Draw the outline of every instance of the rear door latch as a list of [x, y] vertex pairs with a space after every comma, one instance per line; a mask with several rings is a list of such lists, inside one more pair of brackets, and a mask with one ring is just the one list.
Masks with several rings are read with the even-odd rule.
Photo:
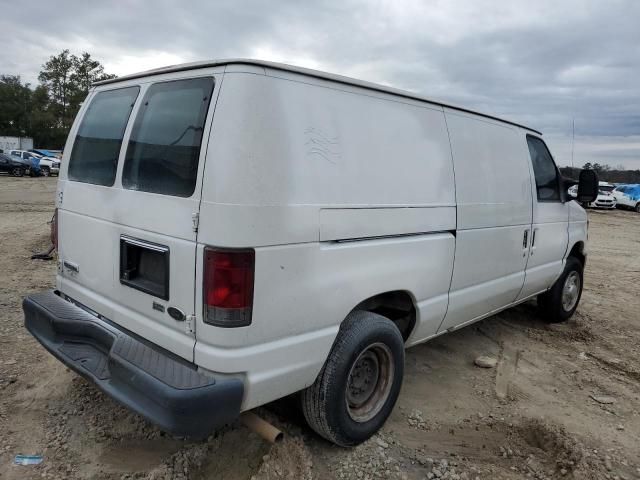
[[199, 222], [199, 213], [195, 212], [193, 213], [192, 214], [192, 228], [193, 232], [198, 232]]
[[194, 334], [195, 332], [195, 315], [191, 314], [186, 316], [185, 321], [185, 329], [186, 333], [190, 334]]

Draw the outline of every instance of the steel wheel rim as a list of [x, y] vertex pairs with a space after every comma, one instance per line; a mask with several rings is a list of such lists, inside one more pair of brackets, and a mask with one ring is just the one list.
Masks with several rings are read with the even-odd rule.
[[370, 420], [378, 414], [388, 399], [394, 379], [394, 361], [389, 347], [382, 343], [374, 343], [361, 352], [351, 367], [347, 381], [345, 400], [349, 416], [356, 422], [362, 423]]
[[581, 281], [578, 272], [572, 271], [566, 278], [563, 286], [562, 295], [562, 303], [563, 309], [567, 312], [571, 311], [575, 307], [577, 303], [580, 291]]

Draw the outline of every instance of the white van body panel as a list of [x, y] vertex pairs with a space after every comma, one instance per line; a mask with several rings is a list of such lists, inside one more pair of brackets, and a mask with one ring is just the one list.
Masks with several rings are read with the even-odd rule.
[[[252, 327], [247, 329], [224, 329], [206, 325], [197, 311], [196, 364], [220, 372], [246, 372], [245, 409], [278, 398], [286, 383], [300, 390], [314, 381], [333, 342], [339, 324], [358, 302], [387, 291], [400, 290], [411, 292], [419, 311], [413, 342], [434, 335], [446, 312], [455, 240], [450, 232], [456, 229], [455, 190], [448, 135], [443, 110], [377, 93], [364, 95], [362, 89], [344, 86], [328, 88], [325, 82], [292, 75], [287, 79], [233, 73], [225, 75], [210, 141], [210, 158], [226, 158], [225, 162], [208, 162], [205, 173], [205, 186], [200, 213], [198, 244], [235, 247], [250, 246], [256, 250], [256, 285]], [[297, 362], [291, 351], [299, 348], [302, 354]], [[283, 373], [282, 354], [289, 359]], [[268, 122], [275, 113], [282, 122]], [[364, 239], [340, 244], [334, 241]], [[242, 354], [234, 351], [229, 347], [240, 347]], [[393, 185], [405, 185], [401, 192]]]
[[568, 246], [567, 251], [564, 257], [566, 258], [569, 252], [569, 249], [576, 245], [579, 245], [581, 253], [586, 257], [588, 251], [587, 247], [588, 225], [588, 219], [586, 211], [575, 201], [568, 202], [569, 214]]
[[[556, 279], [573, 244], [586, 243], [586, 213], [574, 202], [540, 205], [535, 194], [535, 179], [526, 139], [532, 131], [510, 123], [430, 102], [414, 95], [334, 76], [262, 62], [218, 63], [157, 72], [99, 85], [88, 97], [69, 136], [60, 173], [58, 202], [60, 233], [58, 288], [62, 293], [139, 336], [191, 362], [208, 374], [243, 378], [244, 388], [243, 411], [311, 386], [322, 367], [345, 317], [363, 301], [388, 292], [406, 292], [415, 310], [415, 321], [405, 339], [407, 347], [497, 312], [549, 288]], [[195, 193], [186, 198], [127, 189], [122, 182], [124, 159], [133, 126], [146, 91], [157, 82], [213, 75], [215, 84], [203, 131]], [[80, 122], [96, 93], [131, 86], [141, 87], [124, 134], [114, 185], [101, 187], [68, 179], [69, 159]], [[256, 252], [251, 325], [225, 329], [204, 322], [204, 263], [206, 247], [247, 248]], [[119, 251], [122, 234], [170, 247], [170, 301], [164, 301], [120, 283]], [[194, 318], [195, 333], [151, 305], [155, 302], [166, 309], [173, 305]], [[535, 229], [537, 243], [530, 242]]]
[[[431, 223], [436, 230], [452, 229], [455, 223], [454, 210], [455, 192], [447, 131], [442, 110], [411, 101], [401, 102], [389, 95], [366, 92], [354, 87], [330, 88], [314, 84], [322, 81], [294, 76], [295, 80], [234, 73], [225, 75], [210, 141], [210, 158], [226, 160], [207, 164], [201, 213], [200, 242], [218, 246], [250, 247], [316, 241], [320, 239], [319, 218], [321, 209], [336, 208], [429, 207], [447, 210], [427, 214], [434, 220], [405, 216], [400, 222], [412, 221], [415, 225], [403, 225], [403, 233], [424, 233]], [[379, 223], [368, 225], [366, 231], [352, 231], [353, 238], [387, 235], [390, 228]], [[327, 237], [327, 225], [325, 220], [322, 240], [334, 240]], [[337, 215], [323, 211], [323, 218]], [[268, 120], [275, 115], [281, 121], [275, 122]], [[417, 170], [425, 171], [424, 175], [415, 175]], [[360, 213], [352, 211], [351, 220]], [[404, 185], [400, 191], [392, 185]], [[223, 223], [225, 229], [216, 228]]]
[[354, 298], [362, 300], [387, 291], [408, 290], [416, 299], [419, 316], [413, 336], [418, 340], [434, 335], [446, 311], [448, 287], [454, 250], [454, 236], [448, 233], [337, 243], [312, 243], [256, 248], [256, 286], [254, 297], [254, 319], [250, 328], [229, 329], [212, 327], [198, 319], [195, 363], [208, 369], [223, 373], [245, 372], [247, 392], [243, 410], [280, 397], [283, 389], [295, 387], [295, 391], [310, 385], [323, 365], [341, 322], [354, 307]]
[[524, 281], [524, 272], [527, 260], [527, 246], [523, 247], [524, 234], [531, 228], [532, 208], [531, 184], [526, 147], [523, 143], [523, 133], [519, 128], [475, 116], [446, 109], [445, 113], [450, 136], [455, 171], [458, 219], [456, 238], [456, 255], [451, 286], [449, 309], [440, 330], [448, 329], [509, 305], [516, 300]]

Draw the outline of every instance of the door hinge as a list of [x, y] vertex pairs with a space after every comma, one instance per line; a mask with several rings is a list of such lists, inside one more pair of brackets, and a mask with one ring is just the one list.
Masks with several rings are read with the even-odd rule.
[[185, 319], [185, 327], [186, 333], [190, 334], [194, 334], [195, 332], [195, 322], [196, 318], [194, 314], [190, 314], [192, 315], [187, 315]]
[[194, 212], [193, 214], [192, 212], [192, 226], [193, 232], [197, 232], [198, 231], [199, 223], [199, 214], [198, 212]]

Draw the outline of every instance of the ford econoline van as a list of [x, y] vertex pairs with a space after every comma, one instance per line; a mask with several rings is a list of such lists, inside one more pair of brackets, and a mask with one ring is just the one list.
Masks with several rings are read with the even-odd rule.
[[[58, 252], [57, 289], [28, 296], [23, 303], [26, 327], [49, 352], [118, 401], [170, 432], [201, 437], [247, 410], [297, 392], [307, 421], [323, 437], [342, 446], [356, 445], [373, 435], [384, 423], [396, 402], [403, 379], [404, 349], [469, 324], [536, 297], [545, 321], [566, 321], [579, 306], [587, 248], [587, 215], [566, 191], [573, 184], [562, 179], [541, 133], [522, 125], [425, 99], [415, 94], [316, 71], [254, 60], [229, 60], [175, 66], [97, 83], [87, 97], [68, 136], [58, 184], [54, 233]], [[594, 172], [581, 173], [578, 201], [593, 201], [598, 189]]]

